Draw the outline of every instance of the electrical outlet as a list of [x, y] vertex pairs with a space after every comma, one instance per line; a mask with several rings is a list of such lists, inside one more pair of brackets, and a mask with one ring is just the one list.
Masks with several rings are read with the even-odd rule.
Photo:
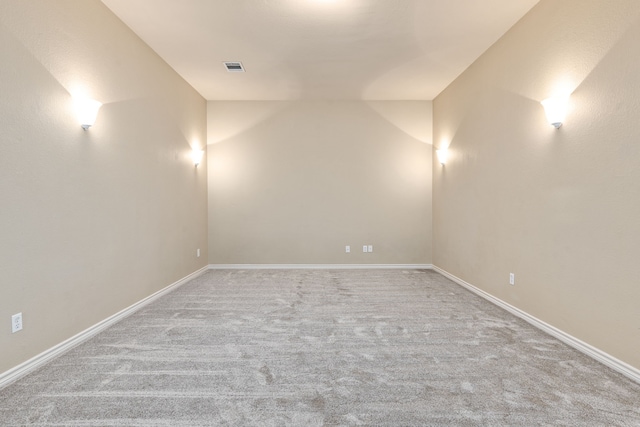
[[22, 317], [22, 313], [18, 313], [11, 316], [12, 329], [12, 333], [15, 333], [21, 330], [22, 330], [23, 326]]
[[346, 246], [345, 247], [345, 251], [346, 253], [350, 253], [350, 246], [348, 245]]
[[509, 281], [510, 285], [515, 285], [515, 277], [514, 273], [510, 273], [509, 276]]
[[363, 245], [363, 253], [367, 253], [368, 251], [368, 247], [367, 245]]
[[197, 252], [197, 257], [200, 257], [200, 250], [198, 247]]
[[368, 252], [371, 253], [373, 252], [373, 245], [368, 245]]

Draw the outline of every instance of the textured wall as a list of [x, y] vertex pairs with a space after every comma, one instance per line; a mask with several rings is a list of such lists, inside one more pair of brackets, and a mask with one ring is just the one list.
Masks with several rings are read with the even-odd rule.
[[[6, 1], [0, 1], [0, 256], [0, 372], [5, 371], [207, 264], [206, 166], [195, 169], [189, 159], [190, 145], [204, 144], [206, 137], [206, 102], [98, 1]], [[94, 127], [84, 133], [72, 112], [71, 94], [81, 91], [104, 103]], [[24, 330], [10, 334], [10, 315], [23, 312]], [[196, 248], [202, 248], [202, 257], [196, 258]]]
[[[255, 102], [210, 102], [208, 106], [209, 203], [209, 258], [211, 263], [288, 264], [431, 263], [431, 103], [426, 101], [376, 102], [345, 101]], [[362, 254], [363, 244], [373, 244], [374, 253]], [[352, 253], [345, 254], [345, 245], [351, 245]]]
[[[640, 76], [640, 1], [543, 0], [452, 84], [434, 100], [434, 147], [449, 146], [450, 159], [444, 168], [434, 164], [434, 264], [529, 313], [640, 369], [640, 294], [638, 260], [640, 249]], [[547, 123], [539, 101], [563, 91], [572, 92], [571, 104], [564, 126], [557, 131]], [[509, 272], [515, 273], [515, 286], [508, 285]]]

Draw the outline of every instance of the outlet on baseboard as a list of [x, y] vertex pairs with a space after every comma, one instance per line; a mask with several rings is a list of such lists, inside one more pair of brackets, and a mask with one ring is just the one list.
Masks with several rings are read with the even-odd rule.
[[12, 329], [12, 333], [15, 333], [21, 330], [22, 330], [23, 326], [22, 317], [22, 313], [18, 313], [11, 316]]
[[347, 245], [345, 247], [345, 253], [350, 253], [350, 247], [351, 246]]
[[509, 276], [509, 281], [510, 285], [515, 285], [515, 277], [514, 273], [510, 273]]

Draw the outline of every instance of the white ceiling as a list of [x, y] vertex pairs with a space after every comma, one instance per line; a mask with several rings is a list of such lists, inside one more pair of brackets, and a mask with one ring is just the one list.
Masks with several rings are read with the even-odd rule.
[[[204, 97], [209, 100], [362, 99], [367, 100], [431, 100], [536, 4], [539, 0], [101, 0]], [[246, 73], [228, 73], [222, 61], [241, 61], [246, 69]]]

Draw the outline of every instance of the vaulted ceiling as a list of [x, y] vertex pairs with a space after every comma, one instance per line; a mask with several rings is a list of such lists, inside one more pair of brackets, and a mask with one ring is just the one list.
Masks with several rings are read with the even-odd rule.
[[[209, 100], [283, 100], [306, 99], [431, 100], [439, 93], [536, 4], [539, 0], [101, 0], [109, 8], [203, 96]], [[241, 61], [246, 69], [245, 73], [229, 73], [223, 65], [223, 61]]]

